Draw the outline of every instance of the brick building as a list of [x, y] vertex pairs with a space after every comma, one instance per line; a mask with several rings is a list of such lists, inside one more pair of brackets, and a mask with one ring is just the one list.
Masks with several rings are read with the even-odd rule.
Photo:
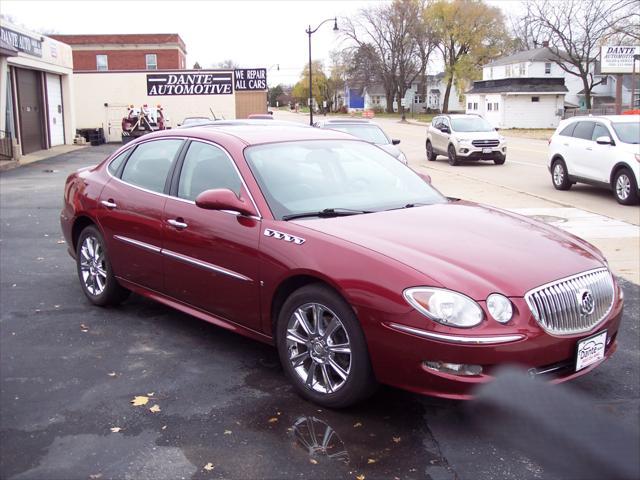
[[71, 46], [73, 57], [74, 72], [99, 71], [171, 70], [182, 70], [186, 68], [186, 48], [184, 42], [178, 34], [111, 34], [89, 35], [56, 35], [50, 36]]

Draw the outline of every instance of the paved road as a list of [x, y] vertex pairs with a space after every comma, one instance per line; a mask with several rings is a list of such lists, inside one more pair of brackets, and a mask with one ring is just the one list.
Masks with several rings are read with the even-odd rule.
[[[298, 398], [284, 379], [275, 350], [134, 295], [119, 308], [105, 309], [90, 306], [82, 295], [73, 264], [61, 239], [58, 222], [64, 178], [72, 169], [95, 163], [115, 147], [92, 147], [0, 174], [0, 479], [74, 480], [79, 479], [341, 478], [392, 479], [485, 479], [572, 478], [553, 474], [544, 460], [501, 444], [471, 428], [464, 404], [426, 398], [384, 387], [370, 401], [345, 411], [327, 411]], [[639, 431], [640, 405], [640, 287], [623, 281], [626, 305], [618, 353], [596, 371], [572, 383], [571, 388], [585, 395], [598, 411]], [[129, 401], [140, 394], [149, 398], [148, 405], [133, 407]], [[154, 413], [148, 409], [156, 404], [161, 411]]]

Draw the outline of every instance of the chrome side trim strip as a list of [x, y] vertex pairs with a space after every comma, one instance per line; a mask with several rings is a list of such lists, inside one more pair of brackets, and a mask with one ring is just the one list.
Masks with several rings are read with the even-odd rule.
[[225, 275], [235, 278], [239, 280], [252, 282], [252, 279], [236, 272], [226, 269], [222, 267], [187, 256], [169, 250], [163, 249], [161, 251], [162, 254], [183, 262], [189, 264], [194, 265], [203, 269], [208, 270]]
[[508, 343], [524, 339], [525, 335], [520, 334], [474, 337], [443, 334], [428, 331], [394, 323], [389, 323], [388, 326], [396, 330], [430, 339], [451, 343], [464, 344], [474, 344], [478, 345], [495, 344]]
[[127, 243], [155, 253], [161, 253], [161, 248], [155, 246], [150, 244], [118, 235], [114, 235], [114, 238], [125, 243]]

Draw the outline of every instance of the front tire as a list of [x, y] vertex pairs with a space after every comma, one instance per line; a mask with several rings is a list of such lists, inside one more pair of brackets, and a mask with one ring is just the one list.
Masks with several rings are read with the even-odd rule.
[[366, 342], [358, 321], [350, 305], [330, 288], [320, 284], [311, 284], [294, 291], [284, 304], [278, 316], [277, 329], [277, 343], [280, 360], [286, 374], [299, 394], [310, 401], [326, 407], [341, 408], [352, 405], [371, 395], [375, 389], [376, 383], [370, 362]]
[[93, 304], [100, 306], [117, 305], [127, 298], [130, 292], [119, 285], [113, 273], [107, 254], [103, 236], [95, 226], [87, 226], [81, 233], [77, 242], [76, 259], [78, 276], [84, 293]]
[[498, 158], [495, 158], [494, 160], [494, 164], [498, 165], [502, 165], [505, 164], [506, 160], [506, 155], [502, 155]]
[[456, 151], [454, 146], [453, 145], [449, 145], [448, 150], [448, 163], [452, 166], [456, 166], [460, 164], [460, 162], [458, 159]]
[[571, 183], [567, 169], [565, 164], [563, 160], [558, 159], [553, 162], [552, 167], [552, 182], [554, 186], [558, 190], [569, 190], [571, 187]]
[[434, 151], [432, 145], [430, 141], [426, 141], [426, 153], [428, 161], [436, 161], [437, 157], [437, 155]]
[[638, 203], [638, 187], [634, 176], [632, 172], [626, 168], [622, 168], [615, 174], [613, 185], [613, 192], [618, 203], [625, 205], [634, 205]]

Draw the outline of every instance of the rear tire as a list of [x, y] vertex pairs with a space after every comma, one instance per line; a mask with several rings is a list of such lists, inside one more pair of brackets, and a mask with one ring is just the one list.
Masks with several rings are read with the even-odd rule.
[[613, 184], [613, 192], [618, 203], [625, 205], [634, 205], [638, 203], [638, 186], [633, 173], [626, 168], [622, 168], [615, 174]]
[[426, 141], [426, 153], [428, 161], [434, 161], [437, 159], [437, 155], [434, 151], [432, 145], [430, 141]]
[[460, 162], [456, 153], [455, 147], [453, 145], [449, 145], [448, 150], [448, 163], [452, 166], [456, 166], [460, 164]]
[[554, 186], [557, 190], [569, 190], [572, 184], [569, 178], [569, 175], [565, 164], [563, 160], [558, 159], [553, 162], [551, 174], [552, 178], [552, 182]]
[[298, 393], [303, 397], [324, 407], [341, 408], [352, 405], [368, 397], [374, 392], [377, 385], [370, 362], [367, 345], [358, 320], [350, 305], [333, 290], [323, 284], [309, 284], [293, 292], [285, 302], [278, 316], [276, 332], [278, 352], [284, 371]]
[[116, 305], [122, 302], [129, 296], [130, 292], [122, 287], [117, 281], [113, 273], [106, 249], [104, 239], [97, 227], [91, 225], [83, 229], [77, 242], [76, 255], [76, 260], [78, 276], [85, 296], [94, 304], [100, 306]]

